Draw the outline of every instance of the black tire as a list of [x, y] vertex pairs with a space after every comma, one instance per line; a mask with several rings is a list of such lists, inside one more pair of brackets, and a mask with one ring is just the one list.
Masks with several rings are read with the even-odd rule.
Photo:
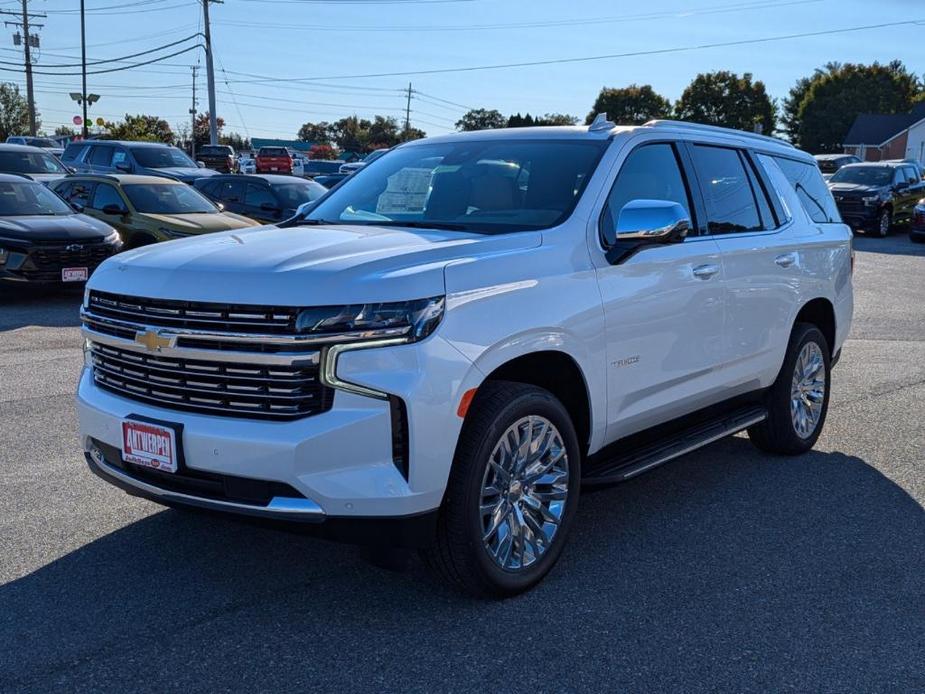
[[[831, 388], [831, 366], [830, 349], [824, 334], [813, 324], [797, 323], [793, 329], [785, 358], [780, 373], [764, 399], [769, 414], [764, 421], [749, 428], [748, 435], [753, 444], [763, 451], [785, 455], [799, 455], [811, 449], [815, 444], [825, 424]], [[813, 341], [821, 352], [825, 377], [825, 386], [820, 416], [811, 434], [805, 437], [798, 434], [791, 413], [791, 392], [793, 377], [799, 356], [804, 346]]]
[[877, 235], [882, 238], [887, 237], [893, 225], [892, 212], [889, 208], [884, 208], [881, 213], [878, 219], [877, 225], [874, 230]]
[[[499, 381], [483, 384], [472, 404], [461, 433], [438, 522], [436, 542], [421, 553], [425, 562], [438, 575], [465, 593], [479, 597], [507, 597], [526, 591], [543, 579], [556, 563], [566, 542], [577, 509], [580, 490], [580, 447], [570, 416], [560, 401], [544, 389], [520, 383]], [[483, 481], [491, 454], [509, 427], [528, 415], [543, 416], [558, 429], [566, 452], [568, 473], [567, 496], [558, 527], [544, 553], [532, 564], [512, 571], [501, 567], [490, 555], [482, 540], [483, 529], [480, 508]]]

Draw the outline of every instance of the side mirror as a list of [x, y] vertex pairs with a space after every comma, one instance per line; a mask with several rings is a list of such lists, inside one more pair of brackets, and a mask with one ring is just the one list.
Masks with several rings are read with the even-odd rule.
[[101, 212], [106, 215], [119, 216], [127, 214], [127, 210], [124, 208], [116, 204], [107, 204], [102, 208]]
[[75, 202], [69, 202], [69, 204], [74, 211], [80, 213], [84, 212], [84, 206], [79, 203]]
[[219, 202], [216, 202], [215, 205], [220, 212], [223, 211], [224, 211], [225, 207], [223, 203]]
[[637, 199], [629, 202], [620, 211], [615, 230], [615, 241], [607, 253], [607, 259], [612, 265], [620, 262], [643, 246], [671, 243], [680, 243], [685, 239], [691, 227], [690, 217], [683, 207], [676, 202], [663, 200]]
[[317, 201], [310, 201], [301, 204], [297, 207], [295, 217], [300, 218], [306, 217], [308, 213], [312, 210], [315, 205]]
[[903, 191], [909, 189], [910, 185], [908, 181], [902, 181], [894, 184], [894, 190], [899, 191]]

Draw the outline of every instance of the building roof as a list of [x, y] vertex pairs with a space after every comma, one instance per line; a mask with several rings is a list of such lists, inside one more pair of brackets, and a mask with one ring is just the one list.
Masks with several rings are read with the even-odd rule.
[[880, 145], [893, 138], [925, 118], [925, 101], [917, 105], [911, 112], [903, 114], [859, 114], [844, 139], [843, 145]]

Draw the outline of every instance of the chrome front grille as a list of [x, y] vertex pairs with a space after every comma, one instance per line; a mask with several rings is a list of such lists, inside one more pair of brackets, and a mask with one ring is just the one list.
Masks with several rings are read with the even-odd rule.
[[281, 307], [250, 305], [236, 305], [134, 297], [125, 295], [91, 291], [89, 298], [89, 310], [98, 317], [141, 324], [149, 326], [248, 334], [294, 334], [298, 309], [293, 307]]
[[168, 408], [228, 416], [269, 419], [295, 419], [323, 412], [330, 408], [333, 400], [331, 390], [320, 383], [318, 363], [296, 366], [274, 365], [193, 359], [127, 350], [115, 346], [91, 342], [90, 350], [95, 384], [104, 389], [132, 399]]

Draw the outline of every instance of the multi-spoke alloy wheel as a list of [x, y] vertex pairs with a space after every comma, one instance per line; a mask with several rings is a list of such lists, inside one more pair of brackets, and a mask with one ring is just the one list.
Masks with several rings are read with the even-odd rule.
[[515, 571], [530, 566], [546, 552], [558, 530], [568, 495], [569, 470], [567, 452], [559, 431], [548, 419], [540, 416], [527, 416], [518, 420], [505, 431], [490, 455], [483, 478], [480, 505], [484, 546], [489, 555], [503, 570]]
[[825, 397], [826, 381], [825, 365], [821, 350], [815, 342], [807, 342], [802, 348], [796, 361], [792, 379], [790, 408], [792, 421], [796, 434], [804, 439], [813, 434], [819, 422], [822, 412]]

